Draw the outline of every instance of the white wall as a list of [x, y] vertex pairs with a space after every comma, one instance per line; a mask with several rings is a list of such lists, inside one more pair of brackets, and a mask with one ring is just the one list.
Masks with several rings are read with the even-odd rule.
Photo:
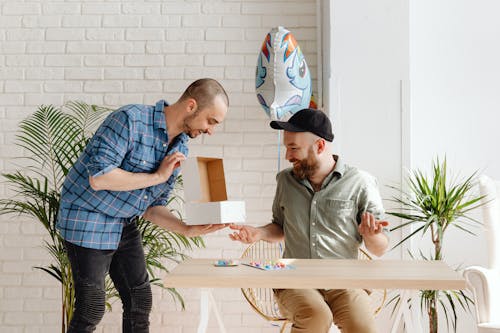
[[370, 1], [357, 1], [337, 0], [332, 4], [332, 33], [331, 37], [332, 59], [331, 68], [332, 78], [330, 91], [333, 98], [330, 113], [334, 125], [336, 137], [334, 143], [336, 150], [353, 165], [368, 171], [378, 178], [381, 190], [386, 198], [390, 197], [387, 185], [399, 183], [401, 179], [402, 151], [401, 81], [407, 82], [409, 73], [408, 40], [408, 13], [407, 2], [398, 0]]
[[[224, 157], [230, 197], [234, 199], [244, 198], [247, 204], [248, 222], [255, 224], [269, 223], [271, 202], [274, 193], [277, 152], [277, 132], [270, 129], [264, 112], [257, 103], [254, 85], [257, 55], [266, 33], [274, 26], [283, 25], [293, 32], [303, 51], [311, 71], [316, 79], [316, 5], [314, 0], [274, 1], [221, 1], [55, 1], [37, 0], [26, 2], [4, 0], [0, 4], [0, 171], [5, 172], [15, 169], [12, 159], [22, 153], [13, 144], [17, 123], [34, 111], [37, 105], [52, 103], [58, 105], [68, 100], [78, 99], [102, 105], [115, 106], [131, 103], [153, 103], [162, 97], [174, 102], [190, 81], [202, 77], [212, 77], [220, 80], [228, 91], [231, 103], [228, 118], [215, 135], [194, 141], [191, 146], [192, 154]], [[0, 216], [0, 332], [12, 333], [29, 332], [57, 332], [60, 319], [58, 283], [46, 274], [32, 268], [37, 265], [48, 265], [49, 259], [41, 243], [45, 233], [38, 223], [22, 217]], [[182, 290], [188, 309], [184, 312], [176, 308], [168, 295], [155, 289], [152, 332], [195, 332], [198, 315], [198, 290]], [[277, 330], [253, 312], [236, 289], [216, 290], [216, 296], [224, 313], [224, 319], [229, 332], [273, 332]], [[192, 254], [199, 257], [220, 257], [224, 248], [224, 256], [239, 256], [243, 247], [229, 240], [225, 230], [206, 238], [207, 248]], [[97, 332], [120, 332], [120, 305], [116, 303], [113, 312], [107, 314]], [[11, 195], [1, 183], [0, 196]], [[211, 332], [216, 332], [215, 323], [211, 322]]]
[[496, 42], [500, 33], [500, 24], [494, 13], [500, 8], [500, 4], [494, 0], [463, 1], [419, 1], [412, 4], [412, 61], [411, 65], [413, 119], [412, 123], [414, 144], [412, 148], [415, 166], [427, 166], [429, 159], [437, 155], [447, 155], [452, 168], [462, 171], [466, 175], [478, 170], [490, 175], [494, 178], [500, 178], [500, 159], [492, 148], [500, 136], [496, 128], [500, 117], [497, 111], [500, 100], [498, 92], [499, 62], [500, 48]]

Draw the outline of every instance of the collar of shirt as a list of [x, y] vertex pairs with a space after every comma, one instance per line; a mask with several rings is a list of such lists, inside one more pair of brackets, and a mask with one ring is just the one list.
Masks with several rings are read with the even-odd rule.
[[336, 173], [338, 173], [340, 177], [342, 177], [346, 170], [346, 166], [343, 160], [337, 155], [333, 155], [333, 157], [336, 163], [334, 169], [331, 174]]
[[[154, 115], [153, 114], [154, 121], [154, 128], [157, 129], [163, 130], [167, 137], [167, 141], [169, 140], [168, 135], [166, 121], [165, 117], [164, 108], [169, 105], [165, 100], [160, 100], [155, 104]], [[187, 143], [188, 139], [188, 135], [184, 133], [180, 133], [174, 140], [171, 145], [174, 146]]]
[[166, 131], [167, 127], [166, 125], [166, 121], [164, 112], [164, 108], [169, 105], [165, 100], [159, 100], [156, 104], [155, 106], [153, 120], [154, 118], [154, 128], [157, 129], [162, 129]]

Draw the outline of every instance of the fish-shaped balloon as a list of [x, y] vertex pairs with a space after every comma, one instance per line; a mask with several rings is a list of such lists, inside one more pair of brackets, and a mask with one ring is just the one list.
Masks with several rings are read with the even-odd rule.
[[309, 107], [311, 101], [312, 91], [312, 85], [311, 76], [304, 56], [295, 38], [290, 31], [282, 27], [278, 27], [271, 30], [266, 36], [259, 53], [256, 70], [256, 92], [258, 101], [269, 117], [273, 120], [286, 120], [297, 111]]

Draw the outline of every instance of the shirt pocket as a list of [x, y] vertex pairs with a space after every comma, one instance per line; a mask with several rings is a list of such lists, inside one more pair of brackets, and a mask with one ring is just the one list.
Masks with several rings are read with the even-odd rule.
[[124, 161], [123, 165], [125, 170], [133, 172], [154, 172], [157, 168], [157, 162], [155, 159], [155, 153], [154, 149], [149, 149], [144, 151], [136, 151], [131, 153]]
[[326, 199], [327, 207], [328, 211], [335, 216], [336, 216], [341, 219], [346, 221], [348, 218], [353, 216], [354, 202], [353, 200], [330, 199]]

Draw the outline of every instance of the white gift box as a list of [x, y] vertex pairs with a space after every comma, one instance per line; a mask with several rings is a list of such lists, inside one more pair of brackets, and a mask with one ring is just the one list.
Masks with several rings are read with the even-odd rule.
[[226, 187], [223, 164], [223, 160], [219, 158], [199, 157], [192, 157], [186, 159], [181, 166], [184, 187], [185, 209], [185, 220], [187, 224], [192, 225], [209, 224], [232, 223], [244, 223], [246, 218], [244, 201], [228, 201]]

